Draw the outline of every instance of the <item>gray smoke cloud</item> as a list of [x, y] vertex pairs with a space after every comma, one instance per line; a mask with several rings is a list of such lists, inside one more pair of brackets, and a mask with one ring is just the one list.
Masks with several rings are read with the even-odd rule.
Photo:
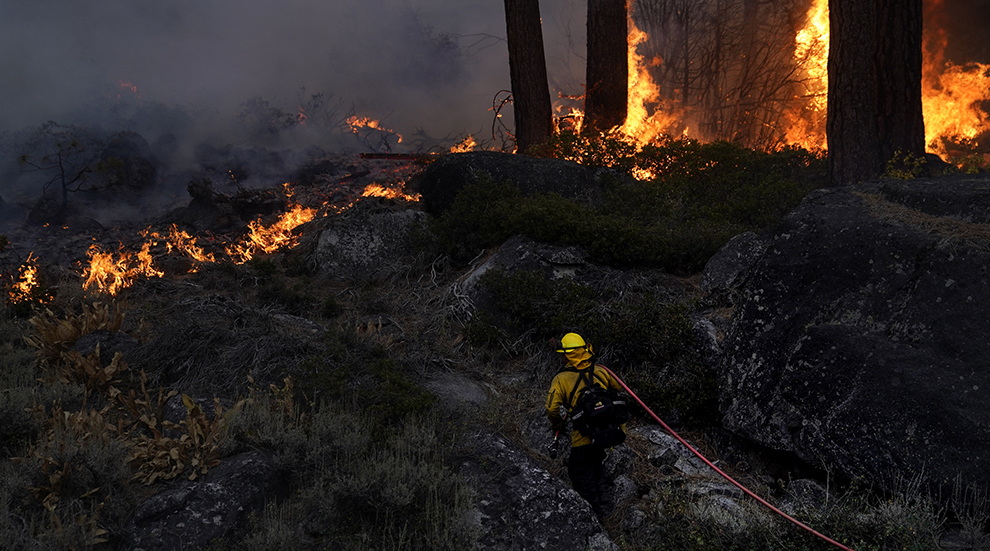
[[[26, 154], [39, 165], [56, 149], [52, 137], [39, 134], [46, 121], [57, 121], [60, 135], [82, 137], [79, 167], [130, 150], [158, 164], [155, 190], [173, 200], [184, 200], [188, 182], [201, 178], [251, 187], [275, 184], [319, 153], [356, 153], [385, 148], [397, 153], [443, 147], [471, 134], [482, 144], [494, 146], [492, 105], [499, 92], [510, 88], [503, 3], [489, 0], [87, 0], [3, 0], [0, 11], [0, 198], [30, 211], [46, 185], [52, 193], [52, 169], [34, 170], [17, 159]], [[552, 95], [583, 93], [585, 1], [545, 0], [541, 4]], [[401, 136], [354, 136], [342, 122], [349, 115], [374, 119]], [[513, 128], [511, 105], [502, 111], [507, 128]], [[134, 133], [112, 145], [121, 130]]]
[[[153, 103], [186, 109], [194, 116], [236, 117], [248, 99], [258, 97], [287, 112], [295, 112], [304, 98], [320, 93], [354, 114], [380, 119], [401, 134], [421, 129], [433, 135], [490, 131], [492, 98], [499, 90], [509, 88], [503, 4], [486, 0], [369, 0], [339, 1], [311, 0], [105, 0], [9, 0], [0, 7], [0, 129], [13, 129], [53, 120], [70, 123], [100, 117], [100, 109], [114, 110], [114, 102]], [[569, 33], [583, 33], [583, 3], [558, 0], [543, 3], [548, 59], [556, 81], [573, 81], [574, 44], [583, 48], [583, 34], [575, 44]]]

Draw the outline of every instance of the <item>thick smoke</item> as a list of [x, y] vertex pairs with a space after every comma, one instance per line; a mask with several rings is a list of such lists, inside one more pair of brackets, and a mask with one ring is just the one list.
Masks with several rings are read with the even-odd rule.
[[240, 104], [257, 95], [282, 110], [297, 111], [299, 90], [331, 96], [356, 114], [381, 119], [395, 128], [422, 128], [432, 133], [475, 131], [487, 120], [492, 95], [507, 84], [508, 69], [504, 61], [504, 27], [501, 4], [481, 1], [444, 3], [438, 1], [368, 0], [358, 2], [227, 0], [166, 0], [158, 2], [125, 0], [46, 0], [39, 2], [17, 0], [0, 5], [0, 70], [5, 77], [0, 83], [0, 128], [10, 129], [54, 119], [71, 123], [94, 105], [131, 93], [144, 101], [236, 117]]
[[[248, 179], [257, 172], [246, 165], [255, 162], [289, 166], [316, 152], [352, 154], [371, 150], [412, 151], [441, 146], [468, 134], [491, 140], [493, 97], [509, 86], [503, 3], [484, 0], [374, 0], [328, 2], [324, 0], [88, 0], [14, 0], [0, 3], [0, 158], [0, 197], [18, 202], [20, 191], [34, 198], [51, 172], [27, 170], [15, 160], [25, 153], [35, 160], [52, 151], [36, 133], [47, 120], [80, 130], [95, 157], [122, 131], [136, 132], [135, 143], [124, 144], [132, 150], [148, 151], [160, 165], [159, 178], [170, 178], [181, 196], [191, 170], [216, 169], [218, 178], [227, 172]], [[378, 120], [391, 131], [355, 136], [343, 121], [350, 115]], [[548, 57], [553, 58], [552, 47], [562, 41], [548, 39]], [[271, 151], [278, 152], [278, 162], [272, 163]]]

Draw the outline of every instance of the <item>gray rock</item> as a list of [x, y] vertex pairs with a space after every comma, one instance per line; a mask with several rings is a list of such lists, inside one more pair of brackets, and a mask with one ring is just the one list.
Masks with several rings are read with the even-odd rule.
[[194, 481], [184, 480], [150, 498], [138, 507], [125, 530], [125, 549], [133, 551], [190, 551], [206, 548], [215, 540], [227, 537], [236, 538], [245, 527], [249, 513], [261, 510], [267, 501], [278, 497], [284, 485], [276, 470], [271, 455], [261, 452], [249, 452], [226, 460], [201, 479]]
[[553, 245], [537, 242], [524, 236], [517, 235], [506, 240], [491, 257], [464, 277], [457, 291], [467, 297], [476, 310], [486, 312], [497, 327], [509, 327], [514, 319], [498, 309], [494, 299], [485, 287], [479, 284], [480, 278], [489, 271], [498, 270], [508, 273], [532, 272], [540, 274], [547, 280], [567, 278], [575, 282], [598, 290], [619, 285], [630, 278], [626, 273], [590, 262], [586, 253], [578, 247]]
[[817, 482], [810, 479], [798, 479], [790, 482], [785, 489], [786, 494], [780, 508], [785, 512], [792, 515], [797, 513], [821, 510], [825, 505], [827, 501], [828, 491]]
[[986, 224], [990, 219], [990, 177], [981, 176], [864, 184], [854, 188], [815, 191], [785, 219], [746, 278], [724, 345], [720, 373], [720, 404], [726, 428], [772, 448], [791, 451], [813, 465], [829, 464], [841, 472], [891, 489], [895, 478], [925, 475], [936, 484], [949, 484], [960, 474], [964, 483], [990, 484], [990, 405], [986, 346], [990, 339], [990, 258]]
[[498, 435], [476, 435], [473, 439], [473, 450], [470, 457], [461, 466], [460, 473], [472, 482], [478, 493], [473, 515], [475, 527], [479, 534], [479, 550], [515, 551], [538, 549], [567, 551], [586, 549], [612, 550], [616, 548], [596, 518], [588, 503], [564, 483], [536, 463], [529, 455]]
[[458, 410], [464, 408], [476, 408], [487, 403], [488, 399], [488, 393], [479, 383], [459, 373], [443, 371], [433, 374], [423, 382], [423, 386], [439, 397], [440, 401], [440, 406], [449, 410]]
[[709, 293], [731, 291], [739, 286], [752, 266], [757, 262], [767, 247], [768, 239], [751, 232], [745, 232], [734, 237], [708, 261], [702, 274], [700, 285], [703, 290]]
[[746, 530], [751, 524], [762, 521], [763, 517], [755, 515], [752, 509], [744, 506], [733, 498], [719, 494], [714, 494], [705, 496], [692, 504], [691, 511], [692, 516], [701, 522], [716, 524], [728, 530], [735, 532], [741, 532]]
[[320, 233], [315, 253], [315, 261], [320, 272], [334, 279], [368, 279], [393, 270], [400, 261], [409, 256], [412, 249], [410, 235], [413, 226], [426, 216], [422, 211], [406, 210], [395, 212], [391, 211], [364, 213], [340, 217]]
[[126, 361], [127, 354], [134, 350], [139, 344], [138, 340], [130, 335], [119, 331], [97, 330], [81, 336], [74, 344], [70, 350], [78, 352], [81, 356], [88, 356], [96, 351], [99, 346], [101, 364], [105, 367], [109, 365], [117, 352], [121, 353]]

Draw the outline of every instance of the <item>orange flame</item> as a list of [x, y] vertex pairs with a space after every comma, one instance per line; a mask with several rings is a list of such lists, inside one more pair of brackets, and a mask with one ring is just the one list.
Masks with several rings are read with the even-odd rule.
[[[990, 129], [990, 117], [979, 105], [990, 100], [990, 65], [975, 63], [957, 65], [945, 59], [945, 51], [948, 41], [945, 31], [932, 24], [940, 12], [942, 0], [926, 0], [922, 94], [922, 101], [927, 151], [949, 159], [953, 153], [946, 148], [946, 141], [972, 144], [973, 140]], [[829, 35], [828, 0], [817, 0], [808, 12], [807, 23], [797, 34], [795, 56], [796, 60], [807, 60], [808, 85], [808, 104], [804, 109], [804, 115], [794, 120], [786, 133], [788, 142], [808, 148], [817, 146], [824, 149], [826, 144], [823, 126], [827, 105], [827, 55]]]
[[469, 135], [461, 141], [450, 148], [450, 153], [463, 153], [472, 151], [476, 148], [477, 144], [476, 139], [471, 135]]
[[[649, 63], [644, 62], [644, 56], [638, 53], [637, 47], [648, 39], [648, 34], [638, 28], [630, 15], [628, 22], [629, 32], [628, 39], [628, 62], [629, 70], [628, 83], [627, 116], [626, 121], [619, 131], [640, 146], [646, 145], [663, 134], [669, 133], [682, 117], [675, 113], [661, 100], [658, 87], [655, 83], [649, 71], [649, 66], [660, 64], [659, 60], [653, 60]], [[683, 133], [687, 133], [686, 128]]]
[[797, 101], [798, 106], [789, 110], [784, 116], [788, 121], [784, 130], [785, 139], [787, 143], [809, 149], [826, 149], [827, 143], [824, 124], [827, 111], [827, 100], [828, 78], [827, 72], [830, 31], [829, 21], [828, 0], [815, 0], [806, 14], [806, 25], [799, 30], [795, 37], [795, 49], [793, 57], [795, 65], [803, 69], [804, 75], [803, 83], [805, 101]]
[[[945, 59], [946, 33], [937, 28], [942, 0], [925, 0], [925, 44], [922, 98], [927, 150], [948, 159], [966, 149], [975, 150], [982, 144], [976, 142], [990, 131], [990, 116], [984, 108], [990, 101], [990, 65], [978, 63], [955, 64]], [[830, 35], [828, 0], [810, 0], [810, 6], [804, 16], [804, 22], [794, 35], [792, 58], [798, 86], [779, 122], [774, 123], [774, 135], [780, 136], [781, 142], [811, 150], [827, 149], [826, 128], [828, 85], [828, 54]], [[691, 113], [684, 108], [675, 109], [676, 102], [667, 99], [652, 78], [650, 69], [665, 64], [658, 56], [648, 60], [637, 50], [649, 38], [630, 17], [628, 41], [629, 80], [628, 85], [628, 115], [623, 127], [611, 130], [641, 147], [662, 135], [688, 135]], [[567, 128], [580, 134], [581, 110], [567, 107], [558, 101], [556, 123], [559, 130]], [[581, 98], [561, 95], [562, 100], [573, 100]], [[636, 177], [649, 177], [643, 173]]]
[[368, 185], [362, 193], [362, 197], [379, 197], [391, 199], [400, 199], [413, 202], [419, 201], [421, 198], [420, 194], [408, 195], [403, 189], [404, 183], [401, 183], [399, 189], [393, 189], [377, 183], [373, 183]]
[[[12, 304], [18, 304], [30, 300], [35, 291], [39, 287], [40, 283], [38, 276], [38, 267], [34, 264], [33, 251], [28, 257], [24, 264], [20, 266], [18, 275], [10, 289], [8, 295], [8, 301]], [[39, 302], [48, 302], [43, 297]]]
[[936, 23], [926, 27], [924, 42], [924, 56], [922, 94], [927, 150], [948, 159], [952, 157], [952, 152], [947, 149], [947, 141], [975, 145], [970, 143], [981, 134], [990, 130], [990, 121], [987, 113], [980, 108], [980, 103], [990, 101], [990, 65], [975, 63], [959, 65], [945, 59], [945, 50], [948, 43], [947, 32], [937, 28], [937, 22], [941, 15], [942, 0], [928, 0], [925, 4], [925, 21]]
[[396, 135], [398, 143], [402, 143], [403, 137], [393, 130], [384, 127], [380, 121], [366, 117], [352, 116], [345, 120], [354, 134], [359, 134], [362, 129], [368, 129], [377, 130], [389, 134]]
[[241, 242], [227, 247], [226, 252], [235, 263], [240, 264], [246, 262], [261, 252], [272, 253], [282, 248], [295, 245], [296, 237], [292, 234], [295, 228], [313, 219], [316, 213], [316, 209], [302, 207], [301, 205], [295, 205], [293, 209], [282, 214], [278, 220], [270, 226], [266, 227], [258, 221], [253, 221], [248, 224], [248, 234]]
[[165, 273], [153, 268], [153, 260], [150, 249], [154, 242], [146, 241], [139, 252], [133, 253], [124, 250], [122, 243], [119, 252], [119, 257], [115, 259], [113, 252], [105, 252], [96, 244], [92, 245], [87, 254], [89, 258], [89, 267], [83, 271], [82, 277], [84, 278], [83, 288], [96, 287], [99, 291], [114, 295], [131, 284], [140, 277], [162, 277]]
[[196, 244], [196, 238], [191, 236], [185, 230], [179, 230], [174, 223], [169, 229], [168, 235], [162, 236], [152, 232], [151, 237], [163, 239], [166, 243], [166, 252], [170, 254], [174, 250], [179, 252], [199, 262], [205, 262], [214, 263], [215, 259], [213, 254], [204, 252], [203, 248]]

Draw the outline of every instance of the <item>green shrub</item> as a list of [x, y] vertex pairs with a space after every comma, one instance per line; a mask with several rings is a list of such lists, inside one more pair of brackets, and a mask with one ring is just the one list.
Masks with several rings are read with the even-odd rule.
[[306, 497], [317, 502], [326, 521], [321, 524], [327, 532], [326, 537], [343, 549], [462, 549], [471, 547], [473, 536], [461, 520], [470, 503], [470, 495], [466, 483], [453, 473], [442, 435], [437, 434], [433, 423], [412, 421], [404, 424], [379, 446], [362, 437], [367, 427], [350, 425], [362, 432], [355, 434], [339, 434], [338, 439], [355, 441], [349, 460], [324, 464]]
[[[927, 495], [911, 489], [899, 496], [880, 500], [873, 494], [854, 485], [835, 493], [821, 508], [801, 510], [793, 515], [798, 521], [828, 537], [858, 551], [935, 551], [942, 548], [938, 540], [944, 527], [945, 511]], [[663, 538], [652, 547], [655, 551], [707, 550], [730, 551], [815, 551], [835, 548], [818, 537], [777, 516], [766, 516], [763, 522], [752, 522], [737, 530], [702, 520], [693, 515], [692, 498], [682, 489], [665, 488], [662, 493], [662, 517], [653, 520], [663, 526]]]
[[757, 231], [773, 226], [811, 190], [825, 184], [822, 158], [797, 148], [765, 153], [746, 149], [727, 142], [704, 144], [686, 138], [668, 139], [638, 149], [612, 138], [591, 139], [562, 132], [537, 151], [545, 155], [574, 160], [593, 166], [608, 165], [623, 171], [649, 170], [656, 176], [645, 180], [605, 178], [605, 203], [599, 208], [592, 208], [553, 194], [525, 196], [510, 182], [495, 182], [488, 178], [462, 188], [449, 211], [431, 222], [434, 247], [458, 260], [470, 260], [479, 250], [500, 244], [511, 235], [523, 234], [542, 242], [581, 246], [598, 261], [624, 267], [636, 266], [659, 267], [673, 273], [694, 274], [731, 237], [743, 231]]
[[[717, 388], [714, 374], [707, 370], [699, 356], [688, 304], [652, 292], [608, 290], [596, 291], [569, 278], [552, 279], [539, 271], [523, 271], [510, 273], [497, 269], [486, 271], [477, 282], [491, 301], [465, 328], [466, 337], [472, 345], [499, 351], [526, 334], [525, 343], [547, 342], [569, 331], [577, 331], [601, 353], [607, 351], [610, 367], [622, 373], [622, 377], [637, 390], [650, 407], [662, 415], [674, 411], [686, 422], [698, 425], [709, 424], [717, 420]], [[643, 288], [656, 288], [647, 281]]]
[[271, 505], [255, 520], [253, 529], [241, 546], [259, 549], [332, 548], [339, 549], [469, 549], [474, 537], [461, 520], [470, 505], [470, 491], [465, 481], [453, 472], [453, 445], [456, 435], [438, 432], [439, 421], [428, 412], [422, 417], [409, 416], [395, 425], [382, 426], [376, 411], [367, 411], [361, 401], [325, 403], [305, 418], [279, 419], [278, 408], [270, 408], [271, 400], [260, 398], [237, 414], [230, 427], [244, 443], [277, 451], [281, 467], [292, 475], [298, 498], [280, 505]]

